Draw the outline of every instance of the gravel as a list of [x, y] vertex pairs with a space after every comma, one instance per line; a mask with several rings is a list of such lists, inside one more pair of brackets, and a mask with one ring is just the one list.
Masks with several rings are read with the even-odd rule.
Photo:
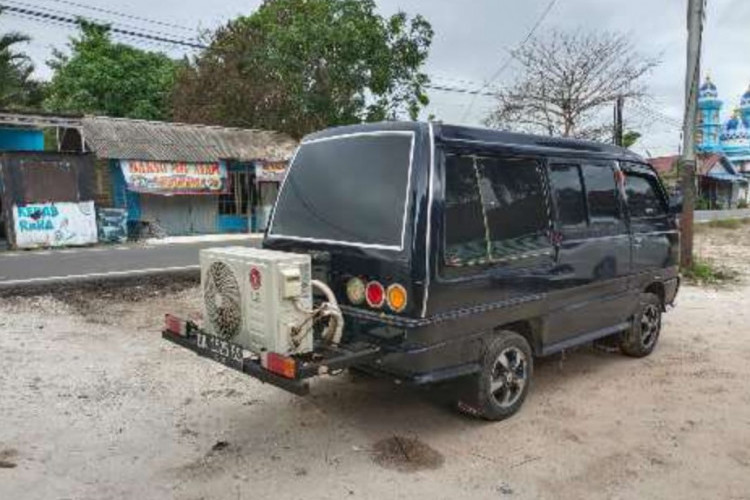
[[[505, 422], [489, 423], [462, 416], [443, 404], [441, 389], [415, 390], [370, 378], [328, 377], [314, 383], [311, 396], [299, 398], [240, 375], [159, 339], [162, 314], [172, 311], [199, 317], [200, 294], [194, 283], [170, 284], [145, 282], [56, 293], [52, 296], [5, 297], [0, 302], [0, 499], [179, 499], [472, 498], [623, 498], [750, 498], [750, 309], [746, 308], [750, 289], [746, 281], [720, 289], [683, 288], [676, 308], [666, 316], [662, 340], [653, 355], [639, 361], [588, 347], [537, 363], [533, 391], [519, 415]], [[727, 263], [747, 273], [748, 236], [719, 230], [701, 234], [700, 251], [727, 259]]]

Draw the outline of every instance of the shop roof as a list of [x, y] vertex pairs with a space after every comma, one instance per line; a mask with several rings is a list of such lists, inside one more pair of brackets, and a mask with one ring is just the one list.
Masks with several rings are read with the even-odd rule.
[[278, 132], [188, 124], [127, 119], [96, 116], [87, 116], [82, 119], [83, 133], [87, 145], [99, 158], [163, 161], [214, 162], [223, 159], [244, 161], [257, 160], [279, 161], [290, 159], [298, 143], [287, 135]]

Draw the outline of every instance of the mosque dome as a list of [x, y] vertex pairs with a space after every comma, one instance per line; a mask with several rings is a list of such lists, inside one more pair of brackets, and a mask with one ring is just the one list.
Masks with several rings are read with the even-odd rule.
[[741, 98], [740, 106], [743, 108], [750, 108], [750, 85], [747, 90], [743, 95]]
[[720, 139], [723, 145], [737, 147], [750, 147], [750, 131], [743, 121], [740, 114], [739, 109], [736, 109], [732, 117], [725, 125], [722, 131]]
[[706, 99], [718, 99], [718, 90], [716, 86], [709, 77], [706, 77], [705, 82], [701, 86], [699, 90], [699, 99], [703, 100]]

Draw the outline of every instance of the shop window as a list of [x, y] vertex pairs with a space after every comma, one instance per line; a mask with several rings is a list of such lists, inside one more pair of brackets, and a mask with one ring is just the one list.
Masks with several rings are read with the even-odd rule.
[[248, 216], [250, 209], [251, 181], [249, 173], [244, 171], [228, 172], [229, 180], [229, 193], [220, 195], [219, 200], [219, 207], [218, 209], [219, 215], [225, 215]]

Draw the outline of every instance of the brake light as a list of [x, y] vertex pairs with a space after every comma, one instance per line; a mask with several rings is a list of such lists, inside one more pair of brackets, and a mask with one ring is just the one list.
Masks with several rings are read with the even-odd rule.
[[183, 336], [183, 337], [187, 336], [187, 322], [184, 320], [176, 316], [169, 314], [165, 314], [165, 330], [177, 335]]
[[388, 287], [386, 295], [389, 308], [395, 312], [402, 312], [406, 308], [407, 302], [407, 293], [405, 288], [399, 284], [393, 284]]
[[266, 352], [261, 354], [261, 365], [266, 369], [272, 372], [287, 378], [292, 379], [296, 378], [296, 363], [294, 359], [276, 353]]
[[383, 285], [376, 281], [372, 281], [367, 284], [366, 289], [366, 300], [368, 305], [373, 308], [381, 308], [385, 301], [385, 291]]
[[357, 277], [353, 277], [349, 279], [346, 285], [346, 291], [347, 297], [350, 303], [354, 305], [358, 305], [362, 304], [365, 300], [365, 284], [363, 280]]

